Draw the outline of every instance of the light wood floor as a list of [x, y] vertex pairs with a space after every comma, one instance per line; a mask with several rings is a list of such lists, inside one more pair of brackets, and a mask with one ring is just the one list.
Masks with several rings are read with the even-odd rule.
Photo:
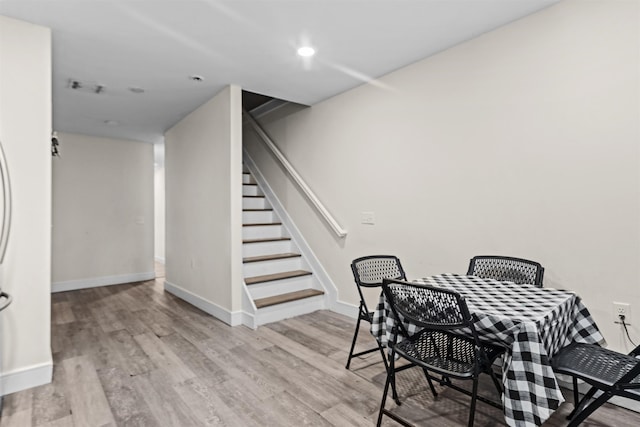
[[[380, 356], [375, 353], [353, 361], [351, 371], [344, 367], [355, 321], [327, 310], [261, 327], [255, 331], [242, 327], [231, 328], [163, 291], [162, 279], [153, 281], [53, 294], [52, 299], [52, 347], [54, 359], [54, 378], [51, 384], [6, 396], [0, 426], [188, 426], [211, 425], [240, 426], [371, 426], [375, 424], [385, 375]], [[444, 388], [438, 399], [433, 399], [419, 371], [409, 370], [399, 374], [398, 388], [404, 404], [396, 410], [420, 425], [445, 426], [466, 426], [468, 412], [468, 397]], [[640, 415], [614, 406], [607, 406], [596, 413], [583, 426], [639, 426]], [[504, 426], [501, 412], [479, 402], [475, 426]], [[544, 426], [563, 426], [571, 404], [565, 403]], [[372, 345], [373, 339], [363, 326], [360, 343]], [[388, 417], [383, 425], [396, 425]]]

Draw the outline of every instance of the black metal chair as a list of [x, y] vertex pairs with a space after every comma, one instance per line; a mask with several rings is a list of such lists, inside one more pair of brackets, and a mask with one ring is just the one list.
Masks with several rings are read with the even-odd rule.
[[[620, 396], [635, 400], [640, 402], [640, 358], [640, 345], [627, 355], [603, 348], [596, 344], [573, 343], [558, 352], [553, 358], [551, 362], [555, 371], [561, 374], [573, 376], [574, 409], [566, 418], [570, 420], [569, 427], [576, 427], [597, 409], [614, 396]], [[591, 386], [583, 398], [579, 401], [578, 378]], [[598, 391], [602, 392], [594, 399], [594, 397]]]
[[362, 291], [362, 287], [370, 288], [381, 287], [384, 278], [389, 278], [406, 280], [406, 276], [399, 259], [395, 256], [387, 255], [373, 255], [355, 259], [351, 264], [353, 274], [360, 298], [359, 312], [351, 347], [345, 369], [349, 369], [352, 358], [360, 356], [377, 351], [381, 352], [386, 371], [389, 369], [383, 346], [377, 341], [377, 347], [366, 350], [356, 353], [354, 351], [358, 335], [361, 320], [372, 323], [373, 313], [368, 308]]
[[[502, 392], [502, 385], [498, 380], [492, 368], [493, 361], [506, 350], [504, 348], [481, 343], [464, 298], [458, 293], [447, 289], [397, 280], [384, 279], [383, 291], [396, 320], [396, 333], [390, 344], [391, 349], [390, 364], [381, 403], [377, 425], [381, 426], [382, 416], [386, 415], [403, 425], [410, 426], [408, 422], [385, 408], [389, 385], [395, 383], [395, 373], [415, 366], [421, 367], [427, 377], [432, 393], [437, 396], [432, 380], [471, 396], [471, 403], [468, 425], [472, 427], [474, 420], [476, 401], [480, 400], [498, 408], [502, 408], [501, 404], [478, 395], [478, 378], [482, 372], [490, 375], [500, 396]], [[451, 378], [473, 381], [472, 390], [469, 391], [451, 382]], [[416, 325], [424, 329], [410, 336], [403, 321]], [[411, 362], [399, 368], [395, 369], [395, 354]], [[404, 338], [398, 342], [398, 335]], [[461, 331], [465, 331], [465, 335], [461, 335]], [[431, 372], [441, 376], [433, 376]]]
[[484, 255], [473, 257], [470, 261], [467, 275], [477, 276], [483, 278], [489, 278], [497, 280], [514, 282], [518, 284], [532, 284], [539, 287], [543, 285], [544, 268], [539, 263], [525, 259], [502, 256], [490, 256]]

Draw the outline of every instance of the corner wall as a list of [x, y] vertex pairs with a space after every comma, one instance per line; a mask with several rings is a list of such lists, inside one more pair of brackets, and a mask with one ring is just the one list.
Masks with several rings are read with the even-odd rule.
[[53, 220], [52, 291], [56, 292], [91, 287], [154, 279], [154, 190], [153, 145], [148, 143], [58, 132], [61, 156], [53, 159]]
[[154, 145], [154, 216], [155, 220], [154, 227], [154, 249], [155, 261], [164, 264], [165, 262], [165, 182], [164, 159], [164, 141], [163, 143]]
[[4, 395], [50, 382], [52, 374], [52, 362], [50, 340], [50, 272], [51, 246], [51, 159], [50, 148], [52, 108], [51, 103], [51, 34], [50, 29], [0, 16], [0, 141], [4, 148], [8, 165], [12, 190], [12, 223], [5, 260], [0, 269], [0, 287], [14, 298], [12, 304], [0, 314], [0, 394]]
[[[364, 85], [264, 126], [274, 141], [349, 234], [344, 241], [336, 237], [250, 132], [244, 137], [247, 149], [338, 287], [340, 300], [355, 305], [358, 300], [349, 265], [353, 258], [370, 254], [387, 253], [399, 255], [410, 279], [447, 272], [465, 273], [471, 256], [482, 254], [502, 254], [538, 260], [546, 267], [544, 286], [575, 290], [581, 296], [613, 349], [628, 349], [619, 326], [612, 323], [612, 301], [631, 303], [633, 339], [640, 336], [640, 36], [638, 2], [568, 0], [380, 78], [377, 85]], [[360, 224], [361, 212], [375, 212], [376, 225]], [[377, 292], [368, 294], [375, 301]]]
[[241, 184], [242, 162], [241, 93], [238, 86], [229, 86], [167, 131], [165, 135], [166, 243], [166, 276], [165, 289], [225, 322], [232, 325], [241, 324], [242, 270], [241, 236], [242, 218], [242, 188]]

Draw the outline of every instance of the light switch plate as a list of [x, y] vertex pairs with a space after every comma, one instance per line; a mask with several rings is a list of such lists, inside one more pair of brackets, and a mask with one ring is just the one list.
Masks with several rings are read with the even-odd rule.
[[374, 225], [375, 223], [375, 213], [373, 212], [361, 212], [361, 223], [364, 224]]

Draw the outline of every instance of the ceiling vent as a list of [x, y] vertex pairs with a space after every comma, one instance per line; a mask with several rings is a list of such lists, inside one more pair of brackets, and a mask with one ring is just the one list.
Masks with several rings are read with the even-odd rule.
[[99, 94], [104, 93], [106, 89], [104, 85], [94, 82], [85, 82], [75, 79], [69, 79], [68, 82], [67, 87], [73, 90], [81, 92]]

